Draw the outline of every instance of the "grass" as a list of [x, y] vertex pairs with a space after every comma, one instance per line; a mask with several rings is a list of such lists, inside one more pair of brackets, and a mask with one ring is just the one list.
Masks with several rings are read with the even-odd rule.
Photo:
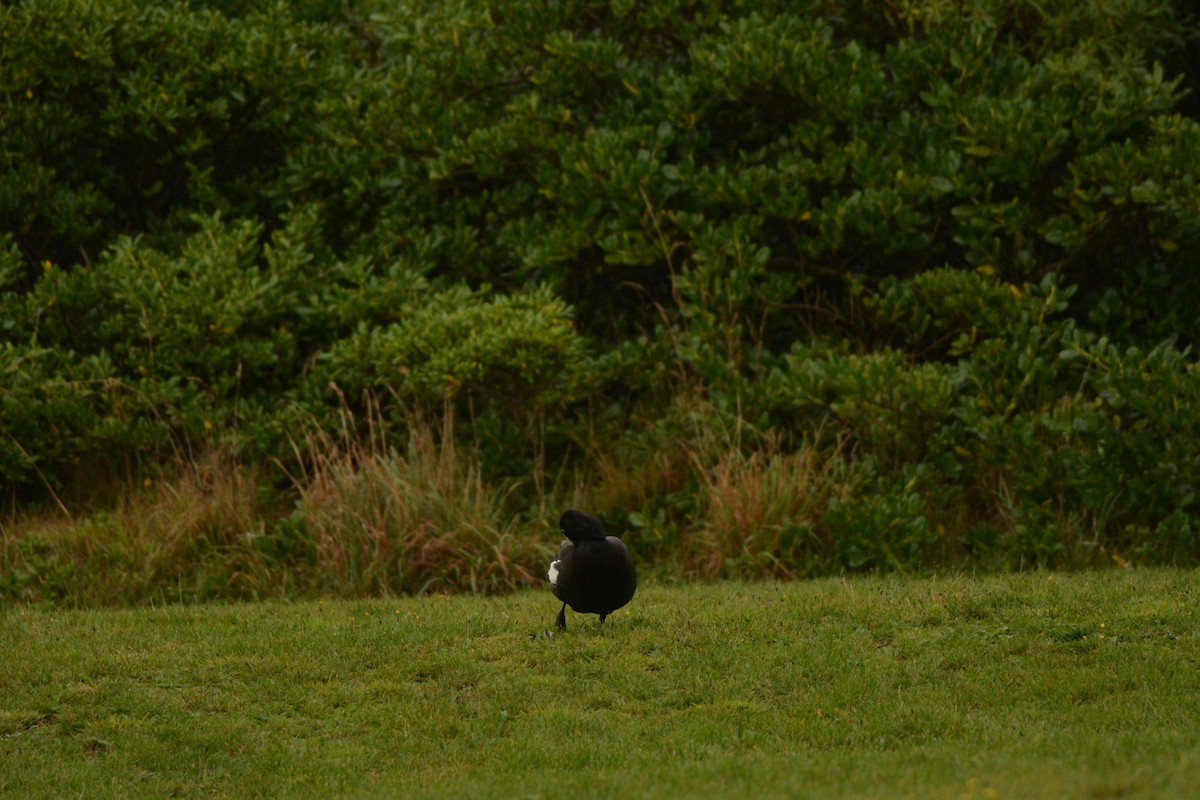
[[669, 586], [650, 585], [600, 630], [592, 617], [572, 617], [569, 632], [546, 638], [556, 607], [548, 592], [527, 592], [500, 598], [434, 596], [393, 600], [186, 606], [133, 610], [49, 611], [11, 607], [0, 616], [0, 796], [569, 797], [1177, 797], [1193, 795], [1200, 782], [1200, 576], [1192, 572], [1131, 570], [1090, 573]]
[[648, 435], [627, 436], [629, 426], [585, 431], [574, 464], [548, 472], [542, 455], [519, 477], [489, 477], [481, 444], [459, 440], [452, 413], [389, 422], [375, 399], [357, 417], [347, 409], [331, 433], [314, 420], [298, 420], [288, 459], [249, 460], [230, 444], [182, 448], [150, 477], [115, 473], [96, 482], [95, 492], [59, 500], [53, 509], [35, 505], [0, 508], [0, 601], [79, 608], [218, 601], [307, 600], [323, 597], [374, 599], [442, 592], [499, 595], [539, 586], [545, 564], [560, 540], [556, 522], [565, 508], [589, 508], [630, 546], [643, 569], [664, 580], [806, 578], [882, 568], [899, 572], [1033, 566], [1064, 568], [1192, 563], [1197, 547], [1191, 524], [1181, 510], [1156, 528], [1127, 526], [1116, 540], [1065, 495], [1040, 506], [1035, 518], [1015, 513], [1004, 477], [992, 476], [1006, 507], [960, 514], [934, 484], [918, 487], [917, 472], [903, 481], [882, 478], [872, 456], [859, 458], [843, 433], [787, 446], [778, 432], [758, 433], [742, 419], [708, 426], [716, 412], [685, 398], [671, 412], [672, 424], [650, 424]]
[[23, 510], [0, 518], [0, 600], [82, 607], [135, 605], [167, 599], [180, 602], [338, 597], [379, 597], [447, 591], [500, 594], [537, 585], [538, 577], [561, 537], [542, 507], [522, 505], [521, 513], [507, 507], [514, 486], [497, 487], [483, 481], [476, 451], [457, 445], [449, 415], [438, 432], [426, 424], [414, 424], [404, 448], [396, 449], [375, 426], [364, 436], [330, 436], [314, 428], [297, 445], [297, 473], [238, 461], [227, 447], [204, 452], [198, 460], [180, 458], [165, 467], [159, 480], [119, 483], [103, 509], [85, 508], [73, 516], [64, 503], [58, 514]]

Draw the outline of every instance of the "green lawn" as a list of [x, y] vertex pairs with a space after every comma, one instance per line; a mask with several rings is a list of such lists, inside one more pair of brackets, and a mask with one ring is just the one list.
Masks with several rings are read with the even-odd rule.
[[547, 591], [506, 598], [432, 597], [381, 602], [335, 602], [67, 612], [13, 609], [0, 612], [0, 795], [17, 797], [196, 796], [559, 798], [605, 797], [1200, 797], [1200, 575], [1182, 571], [1114, 571], [1090, 574], [827, 581], [792, 583], [647, 586], [600, 630], [593, 617], [570, 616], [571, 630], [547, 639], [557, 606]]

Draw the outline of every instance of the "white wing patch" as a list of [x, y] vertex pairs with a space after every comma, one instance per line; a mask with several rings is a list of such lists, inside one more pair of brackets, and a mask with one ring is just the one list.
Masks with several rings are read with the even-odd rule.
[[548, 575], [551, 586], [556, 586], [557, 582], [557, 578], [559, 573], [560, 561], [556, 560], [551, 563], [549, 568]]

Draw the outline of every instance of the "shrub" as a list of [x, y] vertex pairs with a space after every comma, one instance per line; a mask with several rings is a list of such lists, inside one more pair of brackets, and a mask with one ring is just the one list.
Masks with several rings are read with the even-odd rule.
[[925, 502], [921, 495], [913, 490], [912, 482], [904, 483], [884, 479], [859, 496], [832, 502], [821, 521], [835, 545], [838, 561], [846, 568], [853, 570], [880, 569], [907, 571], [918, 569], [933, 555], [931, 548], [939, 539], [925, 514]]
[[532, 408], [574, 400], [573, 370], [584, 355], [582, 339], [575, 332], [568, 307], [546, 290], [489, 298], [460, 287], [416, 302], [401, 312], [401, 321], [386, 327], [363, 328], [322, 355], [314, 380], [319, 384], [336, 383], [344, 393], [354, 398], [367, 389], [391, 389], [400, 400], [437, 406], [446, 398], [468, 397], [479, 401], [479, 411], [488, 406], [500, 406], [510, 415], [521, 416]]
[[175, 227], [196, 211], [222, 211], [233, 217], [278, 212], [269, 191], [282, 163], [318, 120], [317, 98], [339, 86], [335, 30], [297, 17], [282, 3], [235, 18], [189, 3], [151, 4], [130, 0], [88, 5], [48, 0], [6, 6], [0, 14], [6, 45], [6, 68], [0, 79], [0, 92], [6, 97], [3, 168], [0, 172], [0, 229], [12, 232], [27, 260], [27, 283], [36, 281], [37, 265], [46, 261], [61, 266], [88, 262], [123, 234], [148, 233], [159, 243], [177, 241]]
[[[53, 506], [88, 522], [118, 501], [93, 464], [131, 484], [219, 451], [245, 470], [279, 465], [249, 545], [222, 543], [270, 574], [261, 585], [316, 586], [326, 566], [346, 591], [412, 591], [413, 551], [398, 559], [334, 529], [348, 524], [317, 499], [344, 495], [365, 508], [389, 481], [413, 496], [440, 496], [408, 449], [419, 413], [448, 413], [471, 468], [455, 474], [478, 534], [454, 538], [440, 586], [514, 587], [523, 576], [482, 572], [481, 552], [524, 565], [513, 519], [552, 517], [551, 506], [586, 502], [629, 536], [638, 555], [705, 575], [796, 575], [839, 569], [914, 569], [937, 563], [1074, 565], [1129, 558], [1196, 560], [1195, 312], [1200, 293], [1192, 262], [1200, 242], [1194, 9], [1157, 0], [842, 3], [702, 0], [373, 4], [351, 8], [321, 0], [251, 9], [227, 2], [85, 6], [47, 0], [3, 6], [0, 89], [7, 112], [0, 145], [0, 471], [14, 518]], [[411, 541], [418, 504], [376, 526], [393, 545]], [[19, 546], [39, 574], [60, 575], [37, 536]], [[326, 529], [318, 537], [303, 514], [277, 517], [298, 495]], [[309, 426], [341, 438], [331, 451]], [[492, 487], [512, 487], [499, 513]]]

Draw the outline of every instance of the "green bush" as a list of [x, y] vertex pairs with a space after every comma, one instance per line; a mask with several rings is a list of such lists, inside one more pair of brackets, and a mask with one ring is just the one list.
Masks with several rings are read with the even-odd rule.
[[6, 110], [0, 189], [0, 228], [14, 233], [29, 262], [27, 281], [32, 283], [42, 262], [65, 266], [94, 258], [120, 235], [145, 233], [157, 240], [177, 241], [177, 226], [194, 212], [222, 212], [232, 216], [274, 215], [283, 209], [269, 191], [289, 153], [308, 137], [319, 116], [318, 98], [339, 88], [340, 38], [336, 29], [303, 20], [282, 3], [236, 18], [188, 2], [148, 3], [131, 0], [85, 5], [57, 0], [9, 4], [0, 13], [6, 52], [0, 83]]
[[[1200, 221], [1197, 25], [1191, 4], [1158, 0], [906, 0], [874, 6], [832, 0], [725, 0], [300, 3], [72, 3], [38, 0], [0, 8], [0, 91], [6, 112], [0, 143], [0, 472], [11, 517], [89, 500], [100, 514], [115, 491], [94, 478], [100, 463], [121, 483], [187, 473], [207, 449], [229, 454], [240, 468], [269, 471], [250, 525], [271, 569], [303, 571], [313, 541], [291, 510], [313, 485], [313, 427], [387, 454], [413, 440], [431, 412], [451, 415], [447, 432], [472, 446], [487, 484], [511, 487], [503, 537], [556, 506], [592, 504], [613, 526], [633, 521], [633, 548], [693, 575], [799, 575], [841, 569], [911, 569], [946, 563], [1078, 565], [1120, 559], [1199, 561], [1195, 480]], [[40, 545], [5, 542], [14, 564], [42, 564]], [[199, 586], [220, 573], [221, 559], [195, 553]], [[800, 484], [813, 502], [791, 504], [785, 494]]]
[[860, 496], [832, 502], [821, 522], [835, 543], [837, 558], [844, 567], [853, 570], [872, 568], [906, 571], [920, 568], [939, 538], [924, 514], [924, 500], [911, 486], [883, 480]]
[[569, 307], [545, 290], [490, 298], [459, 288], [427, 297], [401, 311], [402, 321], [387, 326], [363, 327], [322, 355], [314, 380], [321, 385], [332, 383], [353, 397], [368, 389], [390, 390], [397, 399], [436, 407], [445, 399], [468, 397], [479, 402], [478, 411], [494, 404], [503, 407], [510, 414], [520, 416], [531, 409], [570, 402], [575, 391], [574, 371], [584, 356], [583, 342], [573, 328]]
[[[984, 530], [993, 547], [1011, 541], [1013, 557], [1023, 561], [1059, 563], [1102, 554], [1153, 554], [1158, 558], [1195, 558], [1195, 540], [1181, 521], [1196, 509], [1198, 390], [1195, 360], [1169, 342], [1153, 348], [1123, 347], [1079, 329], [1063, 313], [1070, 295], [1049, 278], [1037, 286], [1007, 287], [981, 274], [944, 271], [893, 284], [869, 305], [879, 328], [907, 348], [853, 356], [817, 347], [796, 347], [770, 381], [779, 419], [790, 424], [827, 425], [850, 436], [853, 450], [893, 476], [915, 469], [921, 474], [907, 489], [922, 497], [936, 520], [953, 520], [967, 539]], [[853, 518], [858, 525], [871, 528], [866, 519]], [[934, 360], [913, 362], [914, 355]]]

